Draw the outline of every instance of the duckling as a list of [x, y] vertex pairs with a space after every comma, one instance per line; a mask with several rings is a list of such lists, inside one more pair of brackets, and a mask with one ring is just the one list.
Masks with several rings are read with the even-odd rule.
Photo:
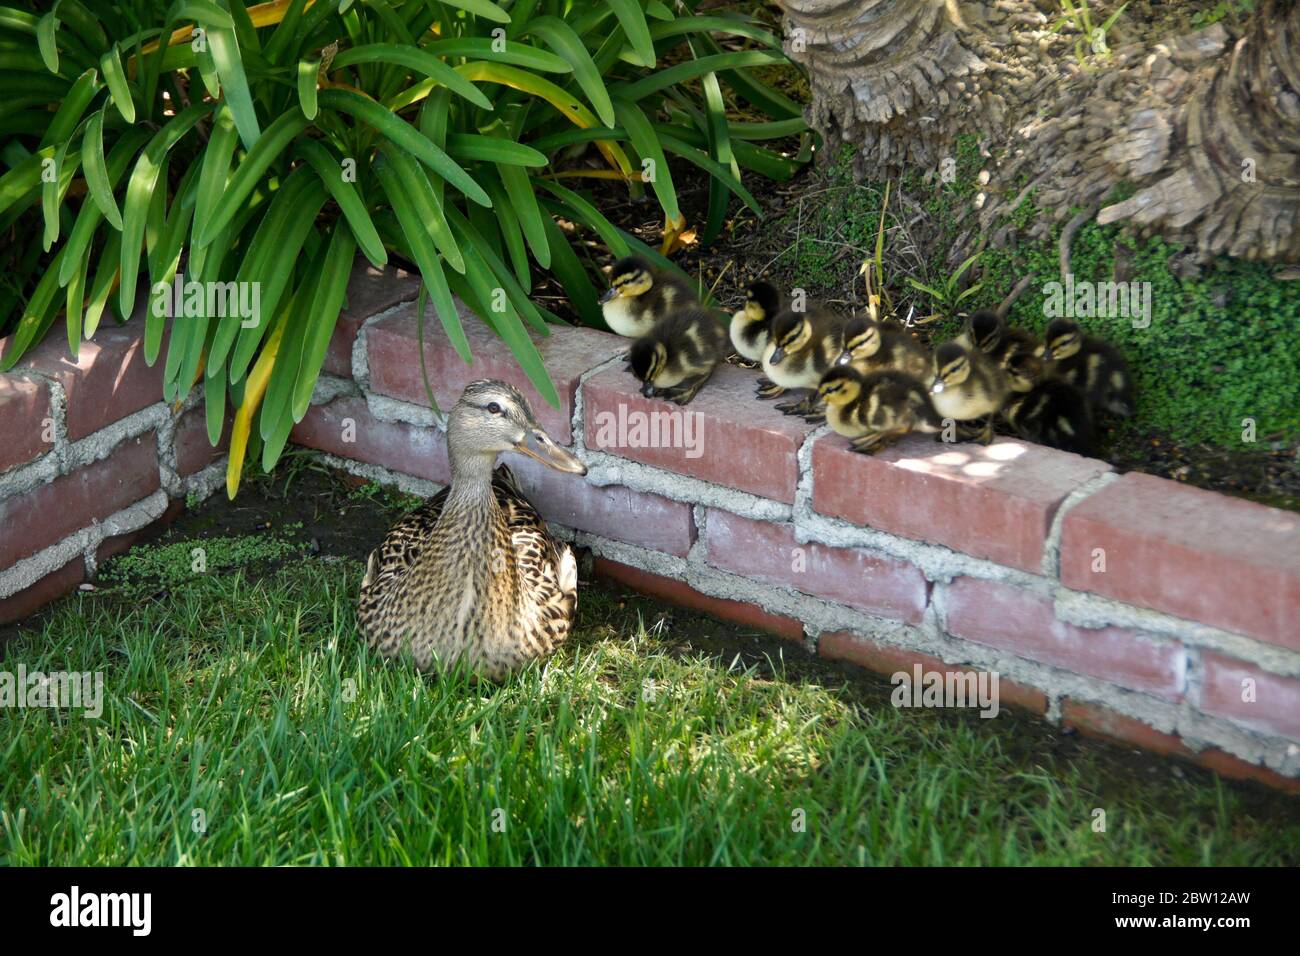
[[1031, 333], [1023, 329], [1008, 326], [1003, 318], [994, 310], [979, 310], [968, 317], [963, 332], [955, 339], [968, 349], [975, 349], [988, 355], [998, 364], [1005, 368], [1012, 357], [1019, 352], [1037, 350], [1041, 345]]
[[757, 280], [748, 286], [746, 303], [734, 313], [729, 327], [730, 340], [738, 355], [754, 363], [760, 363], [768, 341], [771, 321], [783, 308], [783, 296], [777, 288], [765, 280]]
[[891, 320], [877, 321], [866, 315], [858, 315], [849, 320], [844, 329], [844, 351], [838, 358], [839, 364], [852, 364], [864, 373], [892, 369], [925, 380], [931, 373], [932, 359], [925, 347], [900, 324]]
[[760, 387], [759, 398], [771, 398], [787, 389], [799, 388], [808, 389], [809, 393], [802, 402], [777, 405], [779, 410], [791, 415], [808, 415], [813, 413], [817, 399], [816, 389], [821, 378], [842, 353], [845, 317], [823, 306], [811, 306], [803, 311], [784, 310], [774, 318], [769, 339], [762, 358], [763, 369], [773, 386], [781, 391], [773, 393]]
[[610, 274], [611, 286], [600, 298], [604, 319], [612, 331], [624, 336], [634, 338], [647, 334], [656, 322], [668, 315], [672, 309], [698, 305], [697, 293], [689, 284], [672, 273], [654, 268], [642, 256], [630, 255], [614, 263]]
[[942, 418], [960, 422], [970, 422], [985, 418], [984, 424], [966, 436], [975, 438], [987, 445], [993, 438], [993, 416], [1001, 409], [1011, 391], [1006, 372], [984, 353], [968, 349], [955, 340], [941, 345], [934, 355], [933, 381], [930, 389], [935, 410]]
[[1053, 361], [1052, 373], [1084, 392], [1092, 408], [1124, 417], [1132, 416], [1134, 407], [1130, 372], [1126, 361], [1118, 349], [1102, 339], [1084, 335], [1078, 324], [1070, 319], [1057, 318], [1048, 325], [1040, 355]]
[[577, 607], [577, 563], [570, 547], [552, 537], [545, 523], [523, 495], [507, 467], [493, 468], [499, 452], [518, 451], [564, 473], [583, 475], [587, 469], [578, 458], [558, 446], [538, 424], [525, 397], [506, 382], [481, 380], [469, 384], [448, 416], [446, 435], [451, 474], [450, 486], [399, 521], [369, 557], [360, 590], [356, 620], [366, 641], [387, 657], [409, 652], [417, 669], [426, 671], [462, 660], [474, 675], [497, 681], [534, 659], [546, 657], [568, 637]]
[[1067, 381], [1050, 376], [1047, 362], [1032, 353], [1020, 352], [1012, 356], [1007, 372], [1013, 392], [1001, 412], [1002, 417], [1020, 438], [1086, 456], [1093, 455], [1093, 429], [1091, 415], [1086, 398], [1081, 391]]
[[727, 333], [715, 315], [701, 306], [675, 310], [654, 325], [650, 332], [635, 341], [628, 353], [628, 369], [643, 383], [642, 392], [646, 397], [661, 396], [680, 405], [688, 404], [726, 355]]
[[938, 433], [942, 430], [942, 421], [933, 406], [928, 392], [923, 382], [906, 373], [894, 370], [883, 370], [865, 373], [850, 364], [838, 364], [824, 375], [818, 387], [818, 394], [826, 406], [826, 418], [833, 430], [849, 439], [854, 451], [869, 453], [910, 432]]

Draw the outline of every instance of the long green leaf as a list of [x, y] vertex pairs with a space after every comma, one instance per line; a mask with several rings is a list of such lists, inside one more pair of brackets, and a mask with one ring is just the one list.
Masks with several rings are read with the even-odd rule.
[[652, 69], [656, 66], [655, 50], [644, 14], [637, 0], [607, 0], [624, 30], [631, 45], [639, 66]]
[[474, 84], [467, 80], [436, 56], [416, 47], [385, 43], [376, 43], [351, 48], [340, 53], [334, 60], [333, 67], [339, 68], [362, 63], [394, 63], [416, 71], [449, 89], [483, 109], [492, 110], [494, 105]]
[[247, 153], [231, 177], [214, 213], [200, 228], [198, 243], [205, 245], [232, 219], [240, 206], [272, 163], [289, 144], [296, 137], [306, 128], [309, 122], [299, 111], [285, 112], [268, 127], [256, 144]]
[[101, 57], [100, 66], [114, 104], [123, 118], [131, 125], [135, 122], [136, 112], [120, 57], [119, 47], [115, 43], [112, 48]]
[[387, 253], [370, 217], [356, 184], [343, 178], [341, 160], [317, 141], [303, 138], [297, 145], [297, 151], [315, 171], [342, 211], [353, 236], [370, 262], [377, 267], [383, 267], [387, 262]]
[[647, 176], [668, 220], [675, 222], [682, 219], [670, 169], [662, 148], [660, 139], [639, 106], [622, 97], [617, 97], [614, 102], [618, 123], [627, 131], [634, 148], [643, 160], [650, 160], [652, 165], [648, 171], [643, 167], [642, 175]]
[[615, 115], [611, 99], [603, 78], [584, 42], [569, 24], [557, 17], [543, 16], [526, 24], [526, 32], [538, 36], [573, 68], [574, 78], [604, 125], [613, 126], [615, 122]]
[[232, 111], [235, 123], [246, 149], [251, 151], [261, 136], [261, 132], [244, 68], [235, 29], [231, 27], [224, 27], [210, 21], [207, 24], [208, 41], [226, 103]]
[[92, 115], [83, 136], [82, 151], [82, 164], [90, 196], [108, 221], [116, 229], [121, 229], [123, 225], [121, 214], [113, 195], [113, 186], [108, 175], [103, 147], [102, 129], [105, 107]]
[[412, 154], [432, 170], [453, 185], [469, 198], [483, 206], [492, 206], [488, 196], [469, 174], [406, 122], [370, 98], [352, 91], [331, 88], [321, 91], [318, 98], [322, 107], [349, 113], [373, 128], [400, 148]]
[[292, 414], [294, 421], [301, 421], [309, 406], [315, 383], [320, 373], [330, 340], [342, 308], [355, 255], [356, 245], [349, 231], [336, 225], [329, 247], [311, 308], [311, 326], [306, 337], [301, 363], [292, 395]]

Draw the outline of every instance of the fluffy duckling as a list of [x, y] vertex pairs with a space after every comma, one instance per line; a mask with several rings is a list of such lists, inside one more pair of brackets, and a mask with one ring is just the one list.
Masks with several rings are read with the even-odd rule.
[[969, 317], [963, 331], [956, 340], [969, 349], [974, 349], [989, 355], [998, 364], [1005, 368], [1012, 357], [1019, 352], [1036, 350], [1041, 346], [1033, 335], [1024, 329], [1010, 327], [998, 313], [992, 310], [979, 310]]
[[942, 421], [934, 408], [924, 383], [912, 376], [894, 369], [864, 373], [850, 364], [840, 364], [828, 371], [819, 384], [818, 393], [826, 408], [826, 418], [833, 430], [849, 439], [854, 451], [869, 453], [910, 432], [936, 433], [942, 430]]
[[612, 331], [621, 335], [634, 338], [647, 334], [657, 322], [665, 317], [674, 309], [698, 305], [697, 293], [689, 284], [673, 274], [653, 267], [643, 257], [632, 255], [619, 260], [613, 265], [610, 275], [611, 286], [600, 299], [604, 319]]
[[1067, 381], [1050, 376], [1047, 362], [1032, 353], [1020, 352], [1012, 357], [1007, 371], [1013, 392], [1000, 413], [1016, 435], [1024, 439], [1090, 457], [1093, 452], [1093, 427], [1087, 400], [1081, 391]]
[[1011, 391], [1006, 372], [984, 353], [966, 348], [958, 341], [949, 341], [940, 346], [934, 355], [933, 380], [930, 390], [934, 407], [941, 418], [962, 422], [971, 422], [985, 418], [984, 424], [967, 436], [988, 444], [993, 438], [993, 416], [1000, 411]]
[[864, 373], [892, 369], [924, 380], [931, 374], [932, 360], [926, 348], [899, 323], [891, 321], [876, 321], [866, 315], [858, 315], [849, 320], [844, 331], [844, 350], [838, 360], [839, 364], [852, 364]]
[[1092, 407], [1123, 417], [1132, 416], [1134, 407], [1130, 372], [1126, 361], [1118, 349], [1102, 339], [1085, 335], [1075, 321], [1061, 318], [1053, 320], [1047, 328], [1041, 356], [1053, 361], [1052, 373], [1082, 391]]
[[801, 388], [810, 390], [808, 396], [800, 402], [777, 405], [778, 409], [788, 414], [808, 415], [813, 413], [817, 396], [816, 390], [821, 378], [843, 352], [844, 317], [824, 307], [811, 305], [803, 312], [786, 309], [774, 318], [768, 343], [762, 357], [763, 371], [776, 390], [759, 388], [759, 397], [772, 398], [787, 389]]
[[648, 397], [659, 396], [681, 405], [689, 403], [727, 353], [727, 332], [714, 314], [699, 305], [674, 311], [654, 325], [650, 332], [635, 341], [628, 353], [628, 369], [643, 383], [642, 394]]
[[760, 363], [769, 338], [771, 321], [782, 309], [783, 304], [782, 295], [776, 287], [764, 280], [757, 280], [748, 286], [746, 303], [735, 312], [731, 321], [729, 331], [731, 343], [738, 355], [754, 363]]

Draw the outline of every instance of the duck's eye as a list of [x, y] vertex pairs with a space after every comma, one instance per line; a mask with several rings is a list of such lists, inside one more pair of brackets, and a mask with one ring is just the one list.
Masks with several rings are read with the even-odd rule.
[[486, 406], [486, 410], [495, 415], [501, 415], [502, 410], [499, 404], [495, 402], [491, 402]]

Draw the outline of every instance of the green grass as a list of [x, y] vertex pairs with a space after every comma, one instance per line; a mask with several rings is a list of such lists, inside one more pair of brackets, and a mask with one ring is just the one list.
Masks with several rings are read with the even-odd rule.
[[[401, 662], [385, 662], [359, 645], [351, 610], [362, 567], [354, 559], [302, 556], [276, 566], [274, 545], [248, 544], [243, 564], [179, 580], [191, 549], [212, 539], [137, 550], [125, 584], [71, 597], [5, 648], [4, 669], [104, 670], [106, 703], [100, 720], [49, 710], [9, 710], [0, 757], [0, 863], [15, 864], [1293, 864], [1300, 862], [1300, 813], [1287, 798], [1145, 757], [1137, 770], [1116, 751], [1059, 737], [1035, 720], [1006, 712], [992, 721], [950, 712], [895, 710], [886, 688], [790, 650], [788, 662], [749, 655], [747, 665], [719, 644], [754, 642], [736, 629], [684, 611], [661, 621], [655, 603], [590, 586], [583, 591], [578, 634], [546, 667], [532, 667], [500, 687], [477, 686], [459, 675], [426, 679]], [[1092, 832], [1093, 808], [1107, 810], [1107, 832]], [[791, 828], [802, 809], [807, 829]]]
[[[1134, 372], [1138, 411], [1123, 433], [1157, 432], [1181, 442], [1201, 442], [1243, 450], [1243, 418], [1253, 418], [1258, 438], [1300, 439], [1300, 282], [1274, 279], [1275, 265], [1219, 258], [1194, 279], [1180, 279], [1167, 264], [1181, 249], [1158, 239], [1141, 240], [1124, 234], [1119, 226], [1100, 226], [1093, 222], [1079, 229], [1072, 243], [1071, 266], [1077, 280], [1108, 281], [1113, 277], [1117, 252], [1128, 259], [1129, 281], [1151, 283], [1151, 326], [1135, 330], [1127, 319], [1095, 318], [1080, 320], [1085, 329], [1114, 342], [1127, 356]], [[874, 248], [883, 184], [853, 184], [847, 149], [823, 171], [825, 193], [801, 208], [801, 238], [782, 259], [781, 265], [815, 294], [844, 286], [862, 258], [842, 255], [845, 245], [865, 251]], [[923, 184], [918, 176], [903, 179], [902, 191], [922, 203], [932, 235], [916, 238], [922, 249], [886, 248], [886, 262], [903, 257], [918, 280], [937, 286], [953, 270], [939, 261], [958, 236], [957, 213], [967, 208], [978, 189], [976, 179], [982, 163], [976, 142], [967, 136], [955, 150], [956, 178], [952, 183]], [[1019, 241], [1005, 249], [986, 248], [968, 274], [984, 286], [963, 304], [968, 310], [996, 306], [1027, 272], [1037, 277], [1011, 309], [1010, 321], [1039, 332], [1045, 327], [1043, 283], [1060, 278], [1058, 241], [1063, 223], [1057, 223], [1049, 239]], [[1031, 193], [1009, 217], [1025, 228], [1041, 215]], [[914, 294], [899, 275], [887, 276], [895, 301], [911, 302]], [[924, 294], [916, 297], [918, 312], [924, 315], [933, 305]], [[936, 327], [940, 339], [956, 333], [956, 323]], [[891, 242], [905, 240], [903, 233], [893, 232]]]

